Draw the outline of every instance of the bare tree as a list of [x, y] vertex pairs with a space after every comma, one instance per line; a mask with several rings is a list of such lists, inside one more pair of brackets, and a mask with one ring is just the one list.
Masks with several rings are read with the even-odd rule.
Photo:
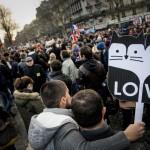
[[[56, 1], [50, 0], [43, 0], [38, 8], [36, 8], [37, 13], [36, 14], [36, 18], [33, 22], [26, 26], [25, 26], [23, 30], [17, 34], [16, 39], [17, 42], [28, 40], [37, 36], [37, 35], [40, 36], [49, 34], [53, 34], [53, 35], [57, 33], [65, 35], [66, 33], [66, 26], [69, 25], [71, 16], [70, 6], [69, 4], [70, 0], [64, 0], [66, 1], [58, 0], [54, 0]], [[26, 36], [26, 40], [25, 38]]]
[[2, 5], [0, 5], [0, 29], [4, 31], [5, 31], [7, 38], [9, 42], [9, 44], [12, 44], [13, 32], [16, 28], [17, 30], [17, 24], [13, 21], [11, 17], [11, 13], [8, 8], [6, 8]]

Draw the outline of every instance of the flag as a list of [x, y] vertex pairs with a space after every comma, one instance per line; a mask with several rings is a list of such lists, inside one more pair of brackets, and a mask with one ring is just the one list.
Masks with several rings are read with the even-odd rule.
[[77, 25], [73, 24], [72, 27], [72, 32], [76, 34], [76, 36], [78, 36], [79, 38], [80, 34], [80, 31]]
[[71, 36], [72, 40], [72, 43], [74, 43], [78, 42], [78, 39], [80, 35], [80, 31], [77, 25], [73, 24], [72, 27], [72, 32]]

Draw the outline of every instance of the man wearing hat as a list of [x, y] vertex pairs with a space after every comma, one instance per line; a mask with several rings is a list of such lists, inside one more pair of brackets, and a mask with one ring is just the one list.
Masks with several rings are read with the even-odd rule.
[[25, 59], [25, 63], [26, 63], [24, 68], [22, 68], [21, 72], [21, 76], [25, 76], [25, 75], [30, 77], [32, 78], [34, 82], [33, 91], [38, 92], [40, 91], [40, 88], [43, 83], [45, 83], [46, 79], [46, 75], [42, 67], [40, 67], [42, 66], [38, 64], [34, 64], [34, 62], [32, 58], [33, 57], [28, 57]]

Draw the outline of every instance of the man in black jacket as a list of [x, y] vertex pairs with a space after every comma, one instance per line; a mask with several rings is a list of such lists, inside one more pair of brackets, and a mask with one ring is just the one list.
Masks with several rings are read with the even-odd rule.
[[5, 65], [2, 63], [1, 62], [1, 55], [0, 58], [0, 95], [1, 99], [0, 102], [3, 106], [6, 109], [4, 110], [10, 111], [10, 109], [13, 103], [13, 100], [10, 90], [12, 86], [12, 84], [13, 78], [12, 78], [10, 69]]
[[22, 70], [20, 70], [21, 77], [22, 76], [28, 76], [32, 78], [34, 82], [33, 89], [33, 91], [38, 92], [39, 92], [42, 84], [46, 82], [46, 75], [41, 65], [37, 64], [34, 64], [33, 58], [31, 57], [27, 57], [26, 60], [26, 64]]
[[65, 83], [67, 86], [71, 94], [72, 81], [70, 77], [62, 73], [62, 63], [58, 60], [54, 60], [50, 65], [51, 71], [48, 76], [49, 81], [52, 80], [60, 80], [64, 82], [65, 82]]
[[83, 89], [93, 89], [99, 93], [100, 93], [100, 96], [103, 92], [103, 88], [102, 84], [106, 78], [106, 72], [103, 65], [100, 61], [95, 60], [93, 57], [92, 49], [90, 47], [86, 46], [81, 48], [81, 56], [85, 61], [79, 68], [79, 84], [82, 90]]

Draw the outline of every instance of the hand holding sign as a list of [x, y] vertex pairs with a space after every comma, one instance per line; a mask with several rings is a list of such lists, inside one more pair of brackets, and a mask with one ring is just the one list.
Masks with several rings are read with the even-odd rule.
[[[136, 105], [135, 123], [136, 122], [138, 122], [142, 120], [143, 110], [143, 106], [145, 105], [141, 102], [150, 102], [150, 70], [148, 66], [150, 57], [150, 43], [149, 45], [147, 41], [147, 48], [145, 50], [145, 39], [143, 33], [141, 33], [138, 37], [128, 36], [124, 36], [120, 37], [115, 33], [114, 32], [109, 50], [109, 63], [108, 86], [114, 97], [115, 97], [121, 100], [134, 101], [138, 101]], [[149, 41], [149, 37], [146, 40]]]

